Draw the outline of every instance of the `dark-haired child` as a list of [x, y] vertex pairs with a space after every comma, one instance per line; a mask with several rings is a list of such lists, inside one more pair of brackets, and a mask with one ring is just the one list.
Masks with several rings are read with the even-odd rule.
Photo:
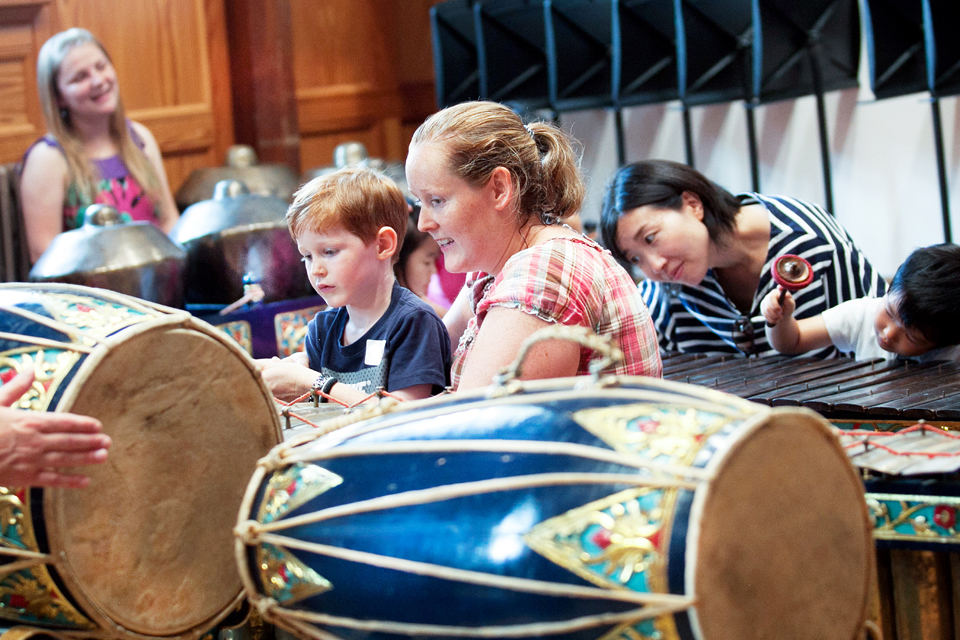
[[766, 321], [775, 325], [766, 327], [768, 341], [781, 353], [800, 353], [833, 345], [843, 352], [852, 352], [860, 360], [875, 358], [914, 358], [922, 360], [960, 360], [960, 256], [960, 245], [945, 243], [915, 250], [899, 268], [886, 295], [881, 298], [863, 298], [842, 303], [818, 316], [797, 320], [792, 316], [796, 304], [789, 292], [785, 295], [783, 305], [779, 304], [779, 291], [775, 290], [766, 296], [760, 306]]
[[408, 289], [430, 305], [439, 316], [443, 317], [447, 309], [429, 299], [428, 292], [431, 280], [437, 273], [437, 261], [440, 254], [439, 244], [429, 235], [417, 228], [420, 208], [417, 204], [410, 213], [406, 233], [394, 267], [394, 273], [398, 283]]
[[288, 401], [307, 393], [313, 387], [349, 404], [359, 402], [381, 387], [403, 399], [426, 398], [447, 386], [450, 358], [450, 340], [443, 323], [430, 306], [395, 281], [393, 266], [408, 225], [408, 207], [400, 190], [392, 180], [369, 168], [351, 167], [311, 180], [299, 190], [287, 214], [287, 223], [300, 251], [312, 285], [330, 308], [317, 314], [308, 327], [305, 352], [283, 360], [260, 360], [263, 378], [274, 395]]

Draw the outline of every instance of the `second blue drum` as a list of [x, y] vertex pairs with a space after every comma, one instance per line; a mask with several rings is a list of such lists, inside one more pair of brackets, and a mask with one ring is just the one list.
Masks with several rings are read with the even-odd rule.
[[547, 638], [559, 640], [636, 640], [851, 639], [861, 630], [868, 598], [873, 547], [860, 480], [825, 421], [807, 410], [771, 409], [689, 385], [636, 378], [597, 382], [575, 379], [520, 384], [415, 403], [360, 420], [320, 437], [308, 434], [282, 444], [263, 460], [245, 495], [237, 529], [239, 566], [250, 596], [267, 618], [298, 635], [327, 639], [472, 638]]

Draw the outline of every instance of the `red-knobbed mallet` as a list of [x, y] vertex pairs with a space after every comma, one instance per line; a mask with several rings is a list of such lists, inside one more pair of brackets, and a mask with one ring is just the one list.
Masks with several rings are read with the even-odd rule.
[[[800, 256], [790, 254], [786, 254], [777, 258], [772, 265], [771, 274], [774, 281], [782, 288], [778, 300], [782, 307], [787, 291], [795, 292], [805, 287], [811, 283], [813, 278], [813, 269], [809, 262]], [[768, 322], [767, 326], [775, 326]]]

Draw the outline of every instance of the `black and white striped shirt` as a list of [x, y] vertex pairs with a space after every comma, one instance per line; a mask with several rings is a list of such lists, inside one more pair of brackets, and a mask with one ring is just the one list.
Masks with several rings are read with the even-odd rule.
[[[777, 353], [766, 340], [760, 302], [776, 285], [771, 276], [771, 266], [776, 258], [785, 254], [799, 255], [811, 263], [814, 272], [813, 283], [793, 295], [798, 305], [794, 315], [798, 319], [815, 316], [844, 301], [864, 297], [880, 297], [886, 292], [886, 283], [837, 221], [818, 206], [790, 198], [747, 193], [739, 195], [742, 205], [762, 204], [768, 210], [771, 234], [767, 257], [753, 301], [749, 322], [726, 296], [711, 270], [699, 285], [693, 286], [644, 280], [638, 286], [657, 329], [661, 349], [666, 352], [773, 355]], [[805, 355], [824, 357], [837, 355], [836, 349], [832, 347]]]

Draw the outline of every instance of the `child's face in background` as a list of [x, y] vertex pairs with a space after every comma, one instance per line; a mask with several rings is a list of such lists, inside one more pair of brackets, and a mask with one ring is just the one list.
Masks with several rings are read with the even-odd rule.
[[315, 291], [324, 298], [329, 307], [342, 307], [348, 305], [359, 306], [369, 302], [363, 298], [378, 290], [373, 283], [382, 276], [378, 265], [379, 259], [377, 242], [366, 244], [361, 238], [343, 229], [333, 229], [322, 232], [304, 231], [297, 239], [297, 246], [302, 256], [307, 275]]
[[404, 266], [404, 277], [407, 288], [419, 297], [425, 300], [431, 279], [437, 272], [436, 262], [440, 252], [437, 242], [428, 236], [417, 248], [410, 253]]
[[99, 47], [92, 43], [85, 43], [72, 49], [64, 58], [61, 64], [57, 79], [57, 88], [60, 96], [59, 107], [68, 109], [74, 117], [110, 115], [117, 109], [119, 98], [116, 73], [108, 58]]
[[899, 301], [895, 294], [888, 294], [883, 297], [883, 302], [878, 311], [874, 323], [875, 332], [879, 346], [886, 351], [906, 357], [912, 357], [921, 355], [933, 349], [935, 345], [916, 329], [906, 327], [902, 324], [898, 311]]

